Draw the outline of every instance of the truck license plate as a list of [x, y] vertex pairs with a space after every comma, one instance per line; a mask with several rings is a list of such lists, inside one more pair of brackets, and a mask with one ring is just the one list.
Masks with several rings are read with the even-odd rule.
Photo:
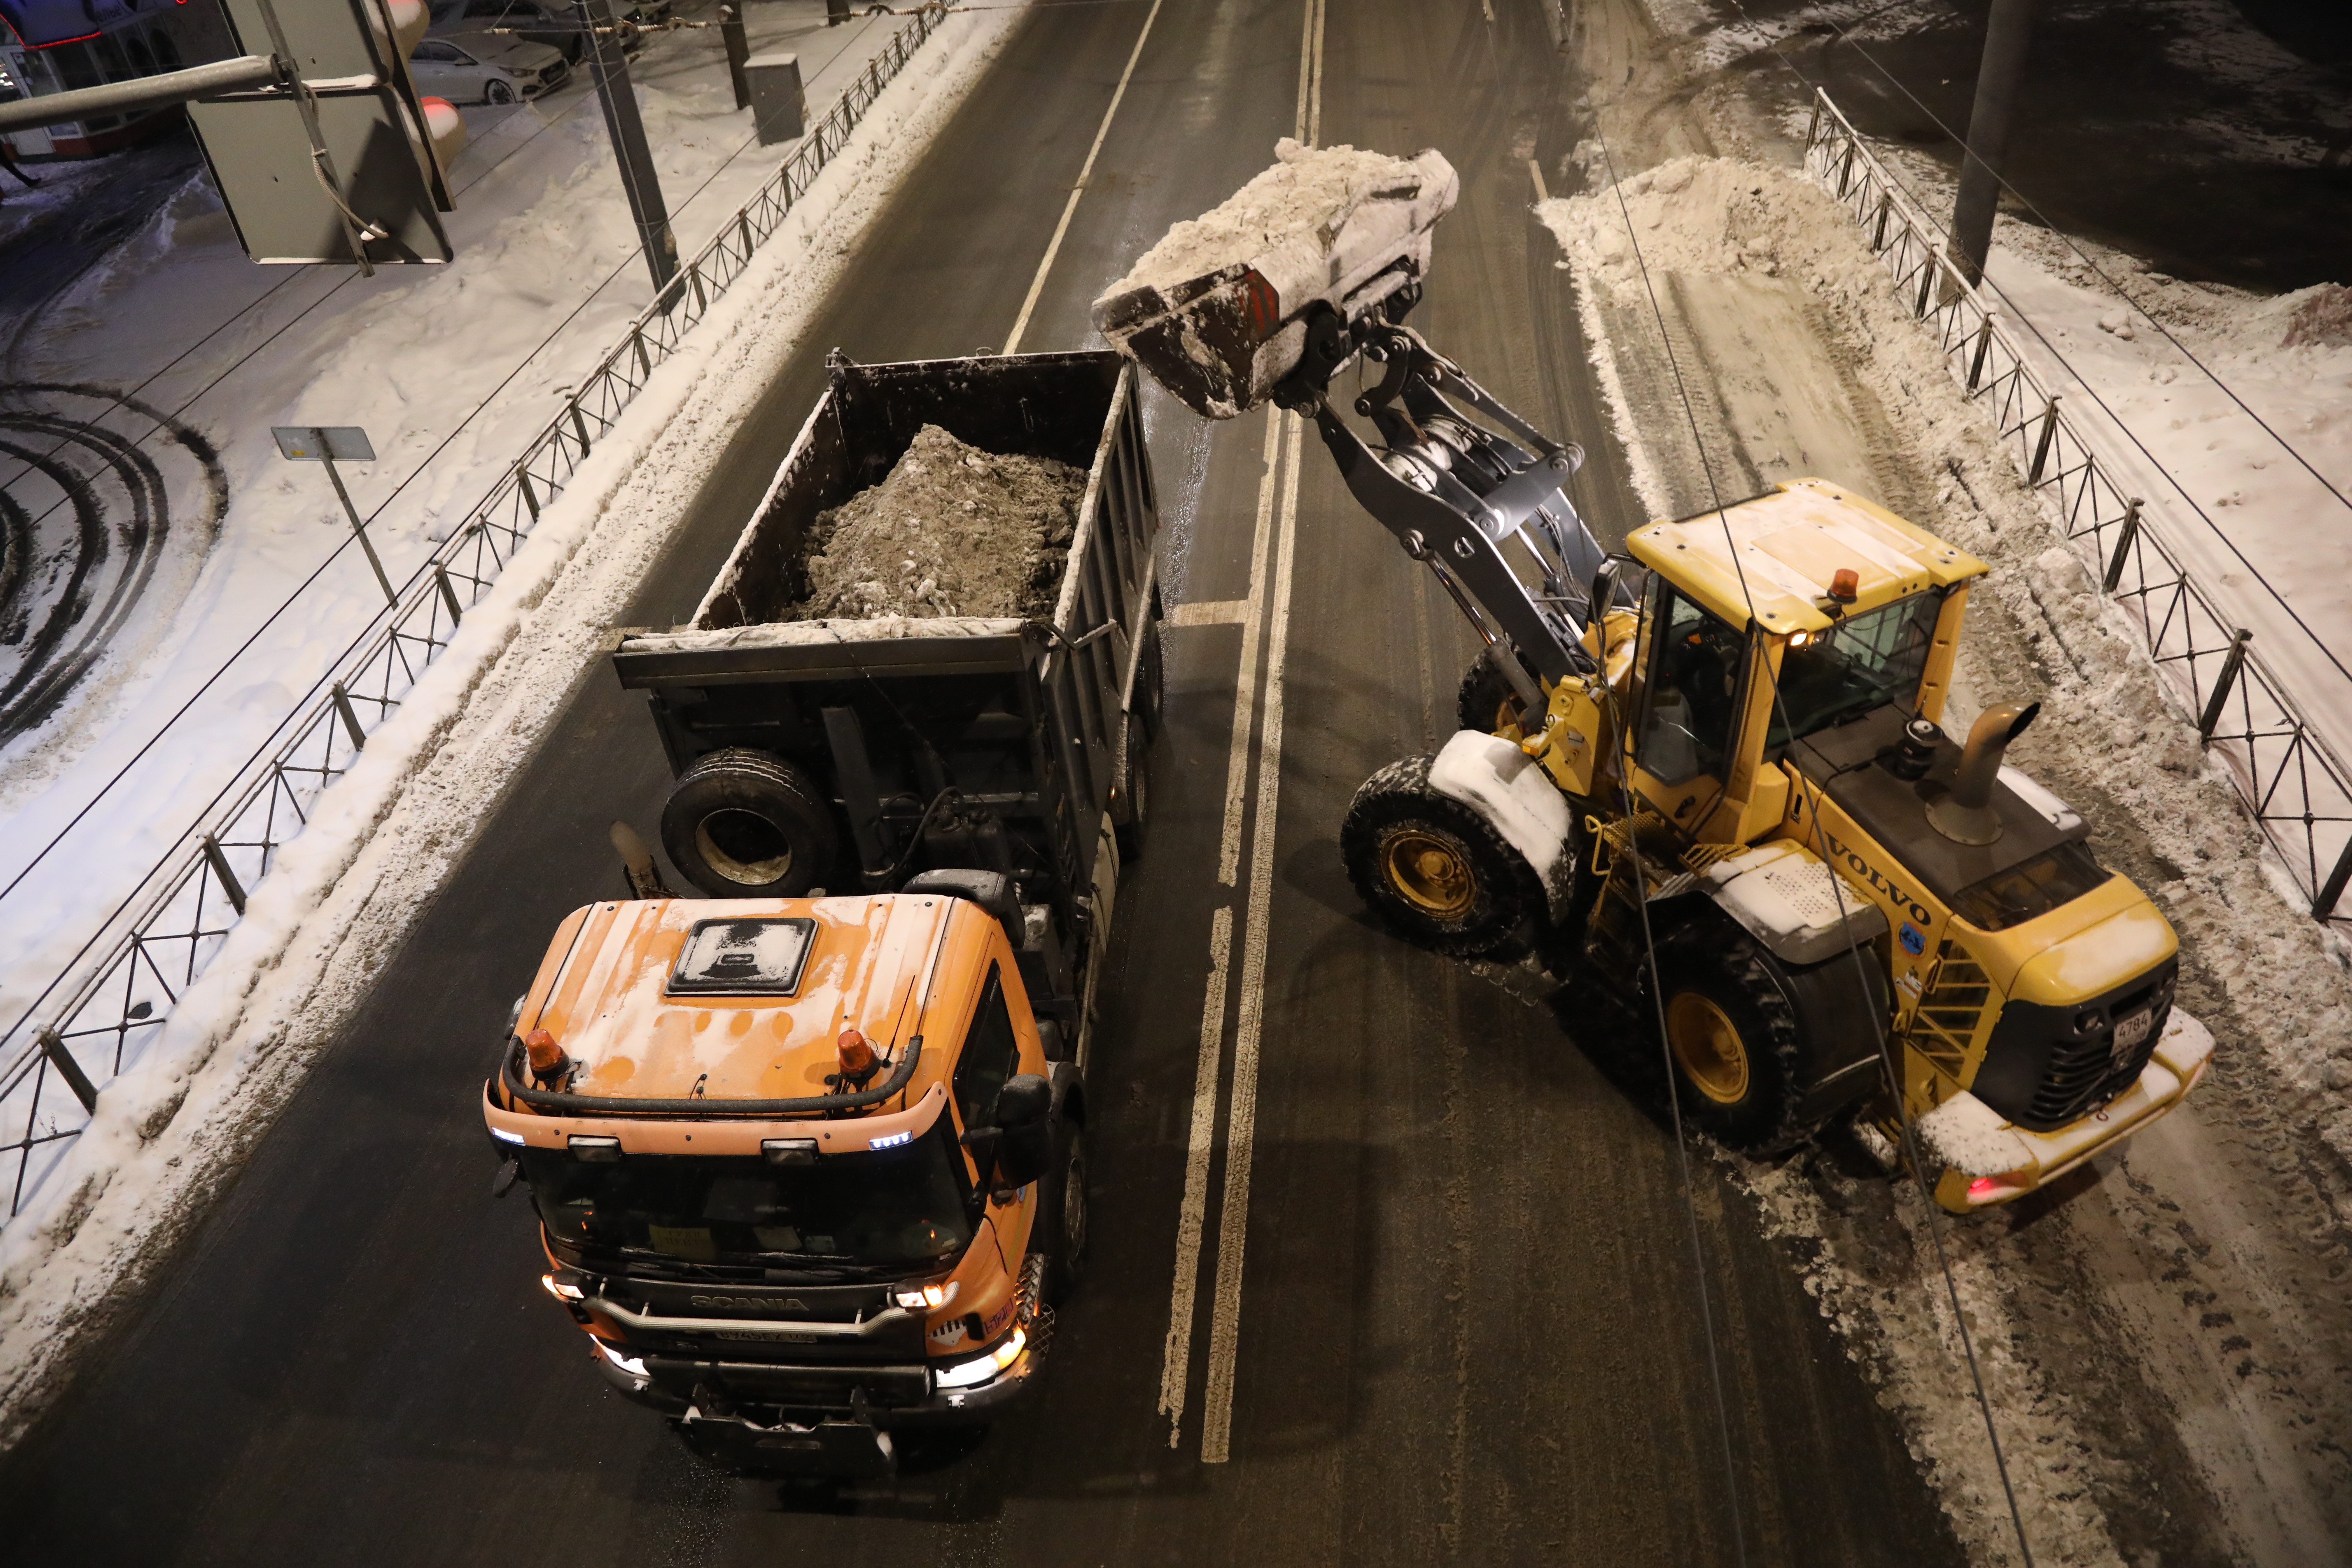
[[2153, 1008], [2141, 1010], [2115, 1023], [2111, 1052], [2113, 1063], [2119, 1068], [2147, 1037], [2153, 1022]]

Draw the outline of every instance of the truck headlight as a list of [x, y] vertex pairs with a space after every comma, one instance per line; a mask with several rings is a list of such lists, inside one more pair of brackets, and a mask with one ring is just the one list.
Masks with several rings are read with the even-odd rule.
[[935, 1374], [938, 1386], [950, 1389], [970, 1387], [988, 1381], [1013, 1364], [1025, 1350], [1025, 1330], [1016, 1326], [1002, 1344], [993, 1350], [962, 1362], [939, 1369]]
[[603, 1339], [595, 1338], [594, 1342], [601, 1352], [617, 1368], [638, 1380], [648, 1380], [649, 1376], [642, 1358], [622, 1354]]
[[549, 1293], [567, 1304], [579, 1301], [585, 1294], [580, 1286], [553, 1273], [542, 1276], [542, 1284]]
[[902, 1285], [893, 1291], [893, 1300], [899, 1308], [909, 1310], [937, 1310], [955, 1299], [960, 1289], [960, 1282], [951, 1280], [942, 1284], [934, 1282], [916, 1285]]

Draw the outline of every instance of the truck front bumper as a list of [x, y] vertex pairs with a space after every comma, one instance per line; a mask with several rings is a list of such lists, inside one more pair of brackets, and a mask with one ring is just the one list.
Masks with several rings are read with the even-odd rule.
[[1965, 1214], [2003, 1204], [2048, 1184], [2173, 1110], [2200, 1079], [2210, 1062], [2213, 1039], [2203, 1028], [2176, 1011], [2175, 1016], [2189, 1026], [2167, 1031], [2132, 1087], [2097, 1111], [2053, 1131], [2039, 1132], [2011, 1124], [2003, 1131], [2022, 1147], [2024, 1158], [2017, 1166], [1993, 1173], [1976, 1173], [1955, 1167], [1945, 1170], [1934, 1192], [1937, 1204], [1951, 1213]]
[[[1026, 1400], [1034, 1384], [1050, 1337], [1032, 1329], [1019, 1356], [991, 1377], [965, 1388], [941, 1388], [933, 1369], [922, 1369], [928, 1391], [915, 1397], [866, 1395], [859, 1373], [887, 1373], [903, 1390], [908, 1369], [864, 1369], [849, 1366], [819, 1369], [838, 1391], [812, 1389], [806, 1394], [778, 1397], [764, 1389], [780, 1369], [762, 1363], [627, 1355], [595, 1339], [594, 1362], [608, 1383], [625, 1398], [667, 1415], [685, 1428], [698, 1447], [726, 1462], [809, 1473], [849, 1475], [887, 1473], [895, 1461], [888, 1432], [987, 1425]], [[725, 1412], [702, 1409], [698, 1396], [704, 1384], [726, 1393]]]

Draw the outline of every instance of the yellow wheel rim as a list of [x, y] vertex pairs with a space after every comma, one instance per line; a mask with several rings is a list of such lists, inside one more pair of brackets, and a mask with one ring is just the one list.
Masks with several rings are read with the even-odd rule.
[[1746, 1097], [1749, 1080], [1748, 1058], [1738, 1028], [1716, 1004], [1699, 994], [1685, 992], [1675, 995], [1667, 1006], [1667, 1032], [1673, 1054], [1689, 1080], [1708, 1099], [1721, 1104], [1736, 1104]]
[[1381, 847], [1381, 864], [1391, 886], [1414, 908], [1436, 920], [1455, 920], [1468, 911], [1476, 895], [1476, 879], [1461, 846], [1449, 837], [1419, 827], [1402, 826], [1389, 833]]

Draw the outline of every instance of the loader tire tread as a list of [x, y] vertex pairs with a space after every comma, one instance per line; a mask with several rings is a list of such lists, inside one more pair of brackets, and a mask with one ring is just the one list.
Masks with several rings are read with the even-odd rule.
[[1671, 1039], [1675, 1030], [1675, 999], [1691, 991], [1709, 1000], [1738, 1029], [1748, 1062], [1748, 1090], [1730, 1105], [1706, 1093], [1676, 1058], [1670, 1068], [1682, 1118], [1730, 1149], [1754, 1156], [1779, 1153], [1810, 1141], [1827, 1119], [1800, 1117], [1805, 1096], [1805, 1055], [1796, 1007], [1775, 977], [1772, 961], [1752, 936], [1725, 916], [1694, 920], [1661, 938], [1657, 956], [1662, 1006]]
[[[1433, 758], [1425, 755], [1398, 760], [1379, 770], [1356, 791], [1339, 833], [1341, 855], [1351, 882], [1370, 910], [1403, 939], [1448, 956], [1515, 960], [1528, 952], [1538, 934], [1547, 910], [1541, 883], [1524, 859], [1486, 821], [1465, 804], [1436, 792], [1429, 784]], [[1473, 885], [1462, 909], [1436, 911], [1401, 890], [1388, 870], [1399, 834], [1418, 834], [1468, 868]]]

